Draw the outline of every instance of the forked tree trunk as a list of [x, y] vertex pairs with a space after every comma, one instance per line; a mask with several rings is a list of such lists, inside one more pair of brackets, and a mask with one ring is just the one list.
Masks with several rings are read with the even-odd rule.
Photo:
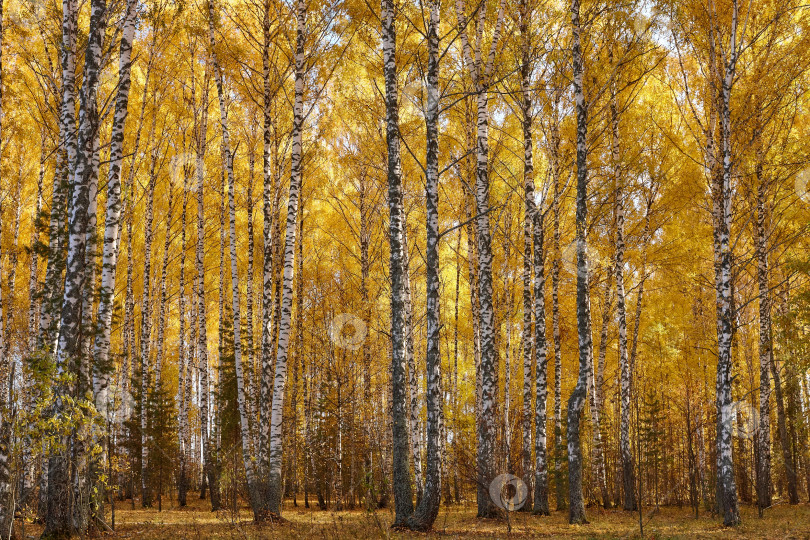
[[405, 295], [403, 259], [403, 231], [405, 226], [402, 202], [402, 177], [400, 145], [396, 51], [396, 38], [395, 15], [393, 0], [381, 0], [381, 12], [383, 67], [385, 86], [387, 162], [388, 203], [389, 207], [390, 280], [391, 284], [391, 403], [392, 429], [392, 479], [395, 508], [394, 526], [404, 526], [413, 511], [412, 494], [408, 458], [408, 435], [406, 406]]
[[[64, 294], [60, 318], [59, 336], [56, 353], [56, 376], [62, 376], [72, 373], [77, 375], [76, 395], [83, 397], [88, 388], [82, 388], [82, 365], [88, 365], [89, 359], [76, 361], [83, 351], [81, 342], [82, 302], [86, 280], [86, 247], [91, 208], [94, 155], [99, 122], [96, 102], [100, 69], [102, 42], [107, 19], [105, 15], [106, 7], [104, 0], [92, 1], [77, 136], [70, 135], [75, 128], [73, 89], [74, 74], [70, 73], [64, 82], [63, 119], [68, 157], [68, 172], [72, 175], [71, 200], [68, 224], [68, 247]], [[84, 492], [72, 505], [70, 485], [71, 468], [66, 453], [72, 437], [61, 435], [56, 438], [59, 449], [51, 458], [49, 465], [48, 508], [46, 518], [45, 536], [59, 536], [86, 532], [89, 501]], [[75, 44], [77, 7], [71, 0], [65, 0], [63, 7], [64, 59], [62, 68], [71, 68], [74, 60], [73, 48]], [[63, 380], [56, 383], [53, 411], [57, 421], [63, 415], [70, 390]], [[85, 461], [83, 445], [77, 445], [73, 457], [78, 464]], [[83, 488], [77, 476], [73, 481], [74, 487]]]
[[440, 315], [439, 249], [439, 149], [439, 34], [440, 0], [430, 0], [427, 34], [428, 50], [427, 88], [427, 108], [425, 112], [426, 134], [426, 297], [427, 341], [425, 362], [427, 391], [427, 424], [426, 470], [423, 495], [408, 523], [411, 529], [425, 531], [430, 530], [438, 514], [441, 494], [441, 433], [443, 396], [441, 390]]

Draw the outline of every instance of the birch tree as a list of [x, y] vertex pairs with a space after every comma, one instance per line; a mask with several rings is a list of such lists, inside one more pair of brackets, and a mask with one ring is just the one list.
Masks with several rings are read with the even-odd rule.
[[283, 283], [281, 306], [281, 318], [279, 322], [279, 337], [276, 358], [268, 453], [269, 475], [268, 507], [271, 514], [281, 516], [282, 482], [281, 468], [282, 462], [282, 425], [291, 325], [293, 284], [295, 261], [295, 245], [299, 199], [302, 175], [302, 145], [304, 82], [306, 71], [305, 45], [307, 8], [305, 0], [298, 0], [296, 8], [295, 73], [294, 104], [293, 111], [291, 170], [285, 237]]
[[232, 304], [234, 351], [237, 389], [237, 397], [241, 438], [242, 455], [245, 469], [249, 495], [255, 521], [260, 521], [262, 517], [260, 509], [259, 494], [256, 490], [252, 451], [250, 447], [251, 439], [251, 427], [246, 403], [245, 380], [242, 362], [241, 317], [238, 266], [236, 251], [235, 200], [234, 191], [235, 185], [232, 154], [230, 144], [230, 137], [222, 71], [217, 58], [215, 24], [215, 13], [212, 0], [208, 2], [208, 21], [209, 37], [215, 81], [217, 87], [222, 135], [222, 150], [228, 181], [228, 199], [231, 279], [232, 285]]
[[101, 283], [99, 291], [99, 302], [97, 316], [98, 331], [96, 336], [94, 352], [96, 368], [94, 382], [95, 393], [104, 413], [107, 407], [107, 390], [112, 366], [109, 359], [114, 296], [119, 248], [119, 232], [121, 213], [121, 170], [123, 158], [124, 135], [128, 110], [129, 93], [131, 85], [131, 55], [136, 26], [137, 4], [136, 0], [128, 0], [123, 24], [119, 54], [119, 72], [112, 131], [110, 138], [110, 163], [108, 171], [106, 213], [103, 246]]
[[[9, 446], [11, 430], [10, 413], [10, 405], [7, 400], [11, 383], [10, 374], [10, 363], [1, 342], [0, 345], [0, 534], [8, 530], [10, 535], [13, 519], [11, 477], [9, 464], [10, 460]], [[3, 15], [4, 1], [0, 0], [0, 137], [2, 136], [3, 116], [3, 105], [2, 101], [3, 93], [2, 81], [3, 67], [2, 49], [3, 43]], [[0, 285], [0, 336], [4, 335], [3, 321], [5, 316], [2, 289]], [[2, 282], [2, 207], [0, 204], [0, 282]], [[0, 147], [0, 160], [2, 157], [2, 151]], [[2, 184], [2, 178], [0, 174], [0, 187]]]
[[712, 185], [716, 300], [717, 320], [717, 367], [716, 390], [717, 428], [716, 444], [718, 507], [723, 516], [724, 525], [739, 525], [740, 518], [731, 444], [732, 430], [731, 383], [733, 327], [731, 270], [732, 258], [730, 237], [732, 190], [731, 95], [736, 74], [736, 66], [741, 45], [738, 41], [739, 7], [737, 0], [733, 0], [731, 25], [728, 48], [722, 59], [722, 75], [720, 87], [716, 89], [720, 123], [720, 164], [718, 174], [714, 175]]
[[425, 87], [427, 102], [424, 112], [426, 129], [426, 160], [425, 167], [426, 189], [426, 300], [427, 338], [425, 359], [427, 391], [427, 439], [425, 481], [423, 495], [408, 523], [411, 528], [417, 530], [430, 530], [438, 514], [441, 492], [441, 426], [443, 414], [443, 402], [441, 378], [440, 328], [439, 239], [439, 116], [440, 112], [439, 67], [440, 53], [439, 46], [440, 0], [430, 0], [428, 4], [427, 34], [428, 60]]
[[630, 363], [628, 357], [625, 284], [624, 275], [625, 262], [624, 258], [625, 246], [624, 233], [625, 235], [624, 193], [619, 151], [619, 125], [618, 108], [614, 88], [611, 103], [611, 155], [613, 163], [614, 201], [614, 213], [616, 217], [615, 264], [614, 272], [616, 282], [618, 326], [618, 348], [620, 375], [620, 426], [619, 447], [622, 478], [623, 508], [629, 511], [637, 510], [636, 484], [630, 436], [631, 378]]
[[[532, 283], [533, 257], [533, 227], [535, 207], [534, 202], [534, 172], [533, 151], [531, 77], [532, 66], [531, 61], [532, 35], [530, 27], [532, 11], [528, 0], [524, 0], [520, 2], [519, 21], [519, 28], [521, 36], [521, 51], [520, 78], [523, 145], [524, 149], [523, 162], [524, 215], [523, 234], [523, 289], [522, 293], [523, 311], [522, 339], [523, 343], [523, 364], [522, 453], [523, 479], [527, 486], [534, 486], [535, 490], [534, 508], [542, 514], [543, 510], [542, 501], [545, 496], [545, 509], [547, 514], [547, 493], [540, 496], [539, 507], [537, 499], [539, 490], [548, 486], [539, 486], [532, 481], [531, 418], [532, 368], [532, 351], [537, 345], [532, 335], [533, 296]], [[530, 511], [532, 502], [527, 501], [523, 508]], [[544, 478], [547, 482], [547, 473]]]
[[381, 0], [381, 11], [383, 66], [385, 86], [387, 169], [389, 224], [391, 307], [391, 357], [392, 472], [395, 511], [394, 526], [403, 526], [413, 512], [413, 506], [408, 459], [408, 440], [406, 406], [405, 295], [403, 253], [405, 248], [403, 240], [404, 218], [402, 203], [402, 168], [401, 164], [396, 51], [396, 20], [393, 0]]
[[577, 118], [576, 123], [576, 152], [577, 194], [576, 198], [577, 306], [577, 323], [579, 354], [579, 373], [576, 385], [568, 401], [568, 421], [567, 434], [569, 474], [569, 522], [574, 524], [587, 522], [582, 491], [582, 456], [580, 440], [580, 419], [586, 398], [588, 382], [587, 381], [592, 352], [590, 315], [589, 274], [587, 252], [587, 216], [588, 148], [587, 143], [588, 107], [585, 98], [583, 83], [583, 73], [584, 69], [581, 40], [582, 28], [580, 20], [580, 0], [571, 0], [573, 84]]
[[479, 328], [481, 344], [480, 372], [481, 376], [481, 417], [477, 425], [477, 500], [479, 517], [494, 517], [496, 508], [489, 496], [488, 487], [494, 476], [495, 454], [495, 423], [496, 391], [495, 384], [496, 356], [494, 341], [494, 318], [492, 294], [492, 254], [490, 224], [490, 213], [489, 145], [488, 132], [489, 112], [488, 103], [497, 49], [504, 23], [505, 1], [500, 0], [488, 52], [484, 50], [483, 29], [486, 18], [486, 4], [482, 5], [478, 11], [476, 42], [471, 45], [467, 28], [470, 21], [461, 0], [456, 0], [457, 24], [465, 65], [470, 74], [476, 98], [477, 112], [475, 201], [478, 268], [479, 310]]
[[547, 424], [547, 412], [546, 407], [548, 394], [547, 383], [548, 360], [547, 356], [545, 290], [545, 256], [544, 243], [545, 239], [544, 222], [545, 215], [542, 207], [542, 199], [538, 197], [540, 205], [535, 205], [532, 216], [533, 225], [534, 273], [535, 359], [536, 366], [535, 383], [535, 470], [534, 514], [539, 515], [550, 515], [548, 501]]
[[[74, 73], [69, 74], [62, 84], [66, 87], [62, 113], [65, 133], [69, 133], [66, 143], [68, 158], [68, 170], [72, 177], [68, 226], [68, 246], [64, 293], [60, 317], [60, 329], [55, 361], [57, 375], [61, 380], [56, 387], [53, 412], [57, 422], [62, 420], [67, 406], [66, 400], [72, 392], [82, 399], [88, 389], [82, 386], [81, 366], [90, 360], [80, 358], [82, 351], [81, 341], [82, 299], [85, 285], [86, 249], [91, 203], [92, 165], [98, 126], [97, 95], [102, 43], [106, 22], [106, 3], [102, 0], [92, 2], [77, 134], [75, 138], [71, 135], [75, 129], [74, 102], [72, 87]], [[83, 532], [86, 526], [86, 503], [82, 497], [75, 505], [70, 503], [71, 491], [71, 474], [69, 460], [66, 454], [71, 443], [70, 437], [63, 434], [57, 437], [55, 452], [50, 458], [49, 467], [48, 502], [45, 536], [70, 535], [73, 531]], [[65, 49], [63, 57], [63, 73], [72, 68], [77, 16], [77, 6], [68, 0], [63, 1], [63, 37]], [[71, 372], [78, 375], [76, 388], [71, 389], [63, 378]], [[74, 489], [82, 489], [78, 475], [73, 481]]]

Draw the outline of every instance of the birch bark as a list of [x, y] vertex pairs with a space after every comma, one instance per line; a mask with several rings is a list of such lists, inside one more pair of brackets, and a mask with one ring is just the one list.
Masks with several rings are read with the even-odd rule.
[[[532, 424], [531, 409], [533, 349], [535, 345], [532, 334], [532, 319], [533, 301], [532, 280], [533, 258], [532, 246], [533, 238], [533, 215], [535, 211], [534, 196], [534, 176], [532, 123], [531, 76], [531, 55], [530, 9], [528, 0], [522, 0], [520, 4], [520, 31], [522, 39], [521, 60], [521, 87], [520, 106], [522, 114], [522, 123], [524, 154], [524, 168], [523, 173], [524, 191], [523, 262], [523, 321], [522, 330], [523, 352], [523, 376], [522, 443], [523, 481], [529, 488], [530, 495], [534, 486], [532, 470], [531, 428]], [[532, 502], [528, 498], [523, 508], [526, 512], [532, 509]], [[546, 493], [546, 509], [548, 505]]]
[[296, 17], [295, 80], [292, 135], [291, 170], [285, 237], [283, 283], [281, 306], [281, 317], [279, 321], [279, 334], [274, 381], [268, 454], [269, 472], [268, 509], [271, 514], [281, 516], [282, 482], [282, 424], [290, 335], [295, 257], [295, 246], [299, 198], [302, 178], [302, 146], [304, 79], [306, 74], [305, 41], [307, 6], [305, 0], [298, 0], [296, 7]]
[[767, 208], [767, 186], [762, 159], [761, 150], [758, 149], [758, 162], [756, 168], [756, 175], [758, 180], [755, 225], [755, 245], [757, 261], [758, 292], [759, 300], [759, 354], [760, 368], [759, 391], [759, 420], [756, 443], [757, 447], [757, 466], [756, 470], [757, 502], [761, 516], [762, 509], [771, 506], [771, 466], [770, 399], [771, 388], [770, 381], [770, 367], [772, 360], [771, 305], [769, 279], [768, 240], [766, 230]]
[[[102, 42], [106, 21], [106, 1], [92, 0], [91, 9], [77, 136], [72, 135], [75, 126], [73, 89], [75, 60], [74, 52], [77, 14], [77, 5], [70, 0], [64, 0], [63, 5], [63, 73], [67, 80], [63, 80], [64, 93], [62, 119], [66, 135], [66, 146], [68, 158], [68, 170], [72, 175], [71, 200], [68, 224], [68, 246], [64, 293], [60, 317], [59, 337], [56, 352], [56, 374], [60, 377], [72, 372], [79, 375], [75, 395], [84, 399], [87, 389], [81, 387], [82, 376], [78, 369], [83, 364], [87, 365], [90, 359], [75, 361], [82, 351], [81, 336], [82, 300], [86, 283], [86, 243], [90, 219], [93, 159], [98, 133], [97, 89], [100, 67]], [[88, 499], [80, 498], [76, 504], [70, 504], [70, 466], [66, 454], [71, 443], [70, 437], [62, 435], [57, 437], [56, 452], [49, 460], [48, 506], [44, 534], [54, 536], [85, 532]], [[70, 392], [63, 381], [56, 386], [53, 410], [57, 420], [61, 420], [66, 406], [65, 401]], [[83, 449], [80, 444], [74, 457], [80, 461], [84, 460]], [[82, 489], [81, 479], [75, 477], [74, 488]]]
[[425, 111], [426, 137], [426, 302], [427, 338], [425, 361], [427, 392], [427, 415], [426, 432], [427, 436], [425, 481], [423, 495], [409, 521], [409, 525], [413, 530], [430, 530], [439, 512], [441, 489], [441, 426], [443, 417], [441, 383], [439, 261], [439, 152], [439, 45], [440, 0], [430, 0], [427, 31], [428, 61], [426, 86], [427, 106]]
[[731, 382], [733, 326], [732, 292], [732, 258], [730, 236], [732, 192], [731, 187], [732, 167], [731, 140], [731, 92], [736, 73], [736, 65], [739, 49], [737, 41], [739, 10], [738, 2], [734, 0], [728, 59], [724, 60], [723, 73], [718, 99], [720, 123], [721, 163], [719, 174], [714, 175], [712, 190], [713, 203], [715, 280], [717, 321], [716, 325], [718, 354], [716, 384], [717, 433], [716, 440], [716, 454], [718, 505], [726, 526], [738, 525], [740, 521], [732, 452], [732, 421]]
[[110, 162], [107, 183], [107, 195], [104, 240], [103, 245], [101, 282], [97, 318], [98, 329], [94, 348], [95, 366], [94, 387], [98, 403], [102, 404], [102, 414], [106, 414], [108, 403], [107, 390], [112, 366], [109, 356], [117, 262], [119, 251], [119, 232], [121, 212], [121, 168], [123, 160], [124, 133], [127, 115], [129, 92], [131, 84], [131, 54], [136, 24], [137, 0], [127, 0], [119, 54], [119, 79], [115, 102], [115, 109], [110, 141]]
[[496, 441], [495, 413], [497, 396], [496, 379], [496, 359], [492, 281], [492, 255], [490, 221], [489, 181], [488, 96], [498, 44], [502, 32], [505, 9], [505, 0], [500, 1], [488, 53], [483, 52], [483, 29], [486, 13], [484, 5], [479, 9], [478, 30], [474, 51], [468, 36], [468, 20], [462, 0], [456, 0], [457, 25], [465, 63], [473, 81], [477, 105], [475, 206], [476, 214], [476, 230], [478, 253], [478, 282], [480, 309], [479, 325], [481, 344], [481, 357], [479, 370], [481, 374], [481, 417], [477, 425], [477, 500], [479, 517], [495, 517], [496, 508], [489, 496], [489, 485], [494, 476]]
[[584, 68], [582, 54], [580, 12], [580, 0], [571, 0], [572, 43], [573, 85], [577, 117], [576, 146], [577, 195], [576, 200], [577, 296], [577, 323], [579, 354], [579, 372], [577, 382], [568, 402], [568, 418], [567, 435], [569, 474], [569, 522], [573, 524], [587, 523], [582, 488], [582, 456], [580, 438], [580, 419], [587, 395], [588, 375], [592, 354], [589, 287], [589, 272], [587, 254], [587, 212], [588, 153], [587, 142], [588, 108], [585, 98], [583, 83]]
[[545, 281], [545, 260], [544, 243], [545, 239], [544, 222], [544, 214], [541, 208], [534, 208], [533, 215], [534, 279], [535, 349], [536, 374], [535, 372], [535, 470], [534, 514], [539, 515], [550, 515], [548, 500], [547, 425], [547, 403], [548, 391], [547, 376], [548, 366], [546, 332]]
[[406, 409], [405, 295], [403, 259], [403, 239], [404, 219], [402, 205], [402, 177], [400, 147], [396, 46], [395, 10], [393, 0], [381, 0], [381, 11], [383, 66], [385, 85], [387, 162], [389, 220], [391, 303], [391, 383], [392, 392], [391, 403], [392, 429], [392, 479], [395, 507], [394, 527], [405, 525], [413, 510], [413, 504], [408, 459], [408, 435]]
[[615, 191], [614, 211], [616, 216], [615, 269], [618, 323], [618, 348], [620, 375], [619, 399], [620, 403], [620, 429], [619, 448], [622, 477], [623, 509], [630, 511], [636, 510], [636, 486], [633, 457], [630, 440], [630, 423], [631, 371], [628, 357], [625, 284], [624, 279], [624, 252], [625, 248], [624, 233], [624, 192], [619, 161], [619, 122], [616, 103], [614, 98], [611, 103], [612, 131], [612, 154]]
[[251, 426], [246, 401], [244, 369], [242, 361], [241, 319], [238, 266], [236, 251], [235, 200], [234, 190], [235, 184], [226, 104], [225, 100], [223, 78], [216, 51], [215, 16], [213, 1], [209, 1], [208, 6], [209, 18], [208, 23], [209, 37], [215, 81], [217, 86], [222, 136], [222, 152], [224, 156], [228, 182], [229, 242], [232, 291], [232, 305], [234, 352], [237, 389], [237, 398], [240, 426], [242, 454], [251, 506], [254, 514], [254, 521], [261, 521], [263, 517], [261, 512], [260, 495], [257, 491], [251, 449]]

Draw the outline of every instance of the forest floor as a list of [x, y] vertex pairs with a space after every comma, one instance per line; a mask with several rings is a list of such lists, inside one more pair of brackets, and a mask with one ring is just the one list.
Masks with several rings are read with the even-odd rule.
[[[293, 506], [291, 501], [285, 502], [284, 524], [253, 526], [249, 507], [240, 506], [237, 519], [232, 511], [211, 512], [208, 500], [193, 499], [189, 493], [190, 504], [187, 508], [171, 507], [164, 501], [163, 510], [132, 508], [130, 500], [116, 504], [116, 530], [101, 536], [105, 538], [148, 539], [292, 539], [449, 538], [550, 538], [613, 539], [639, 538], [638, 514], [616, 510], [588, 509], [589, 525], [574, 526], [567, 524], [567, 512], [554, 512], [551, 516], [540, 518], [521, 512], [511, 514], [511, 534], [506, 520], [478, 520], [474, 505], [442, 506], [431, 534], [418, 534], [390, 530], [393, 515], [391, 510], [365, 511], [323, 511]], [[707, 513], [696, 520], [688, 508], [670, 507], [644, 511], [644, 538], [657, 539], [681, 538], [758, 539], [810, 539], [810, 504], [796, 506], [778, 505], [766, 511], [764, 519], [757, 518], [755, 507], [741, 507], [743, 524], [735, 528], [724, 528], [717, 518]], [[25, 538], [36, 538], [41, 528], [29, 523], [25, 527]]]

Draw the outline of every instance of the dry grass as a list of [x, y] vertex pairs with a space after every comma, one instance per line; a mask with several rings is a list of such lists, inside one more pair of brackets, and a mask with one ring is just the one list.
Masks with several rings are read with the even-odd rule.
[[[191, 505], [184, 509], [164, 505], [164, 510], [132, 508], [129, 500], [116, 506], [116, 531], [105, 536], [112, 538], [165, 539], [299, 539], [438, 538], [563, 538], [608, 539], [639, 538], [638, 515], [616, 510], [606, 511], [590, 507], [588, 514], [590, 525], [572, 526], [567, 523], [567, 513], [555, 512], [552, 516], [539, 518], [523, 513], [511, 514], [512, 530], [509, 534], [506, 520], [478, 520], [473, 506], [443, 506], [431, 534], [416, 534], [390, 530], [392, 515], [390, 509], [371, 513], [357, 510], [340, 512], [309, 510], [287, 503], [284, 512], [285, 523], [258, 527], [252, 524], [249, 508], [240, 506], [238, 520], [230, 511], [210, 512], [208, 502], [189, 497]], [[743, 507], [743, 525], [732, 529], [722, 527], [717, 519], [707, 515], [695, 520], [687, 509], [665, 508], [657, 512], [645, 512], [645, 538], [666, 539], [670, 538], [773, 539], [810, 539], [810, 506], [805, 504], [795, 507], [780, 505], [768, 510], [763, 519], [757, 518], [755, 508]], [[25, 535], [31, 537], [41, 531], [37, 526], [26, 524]]]

